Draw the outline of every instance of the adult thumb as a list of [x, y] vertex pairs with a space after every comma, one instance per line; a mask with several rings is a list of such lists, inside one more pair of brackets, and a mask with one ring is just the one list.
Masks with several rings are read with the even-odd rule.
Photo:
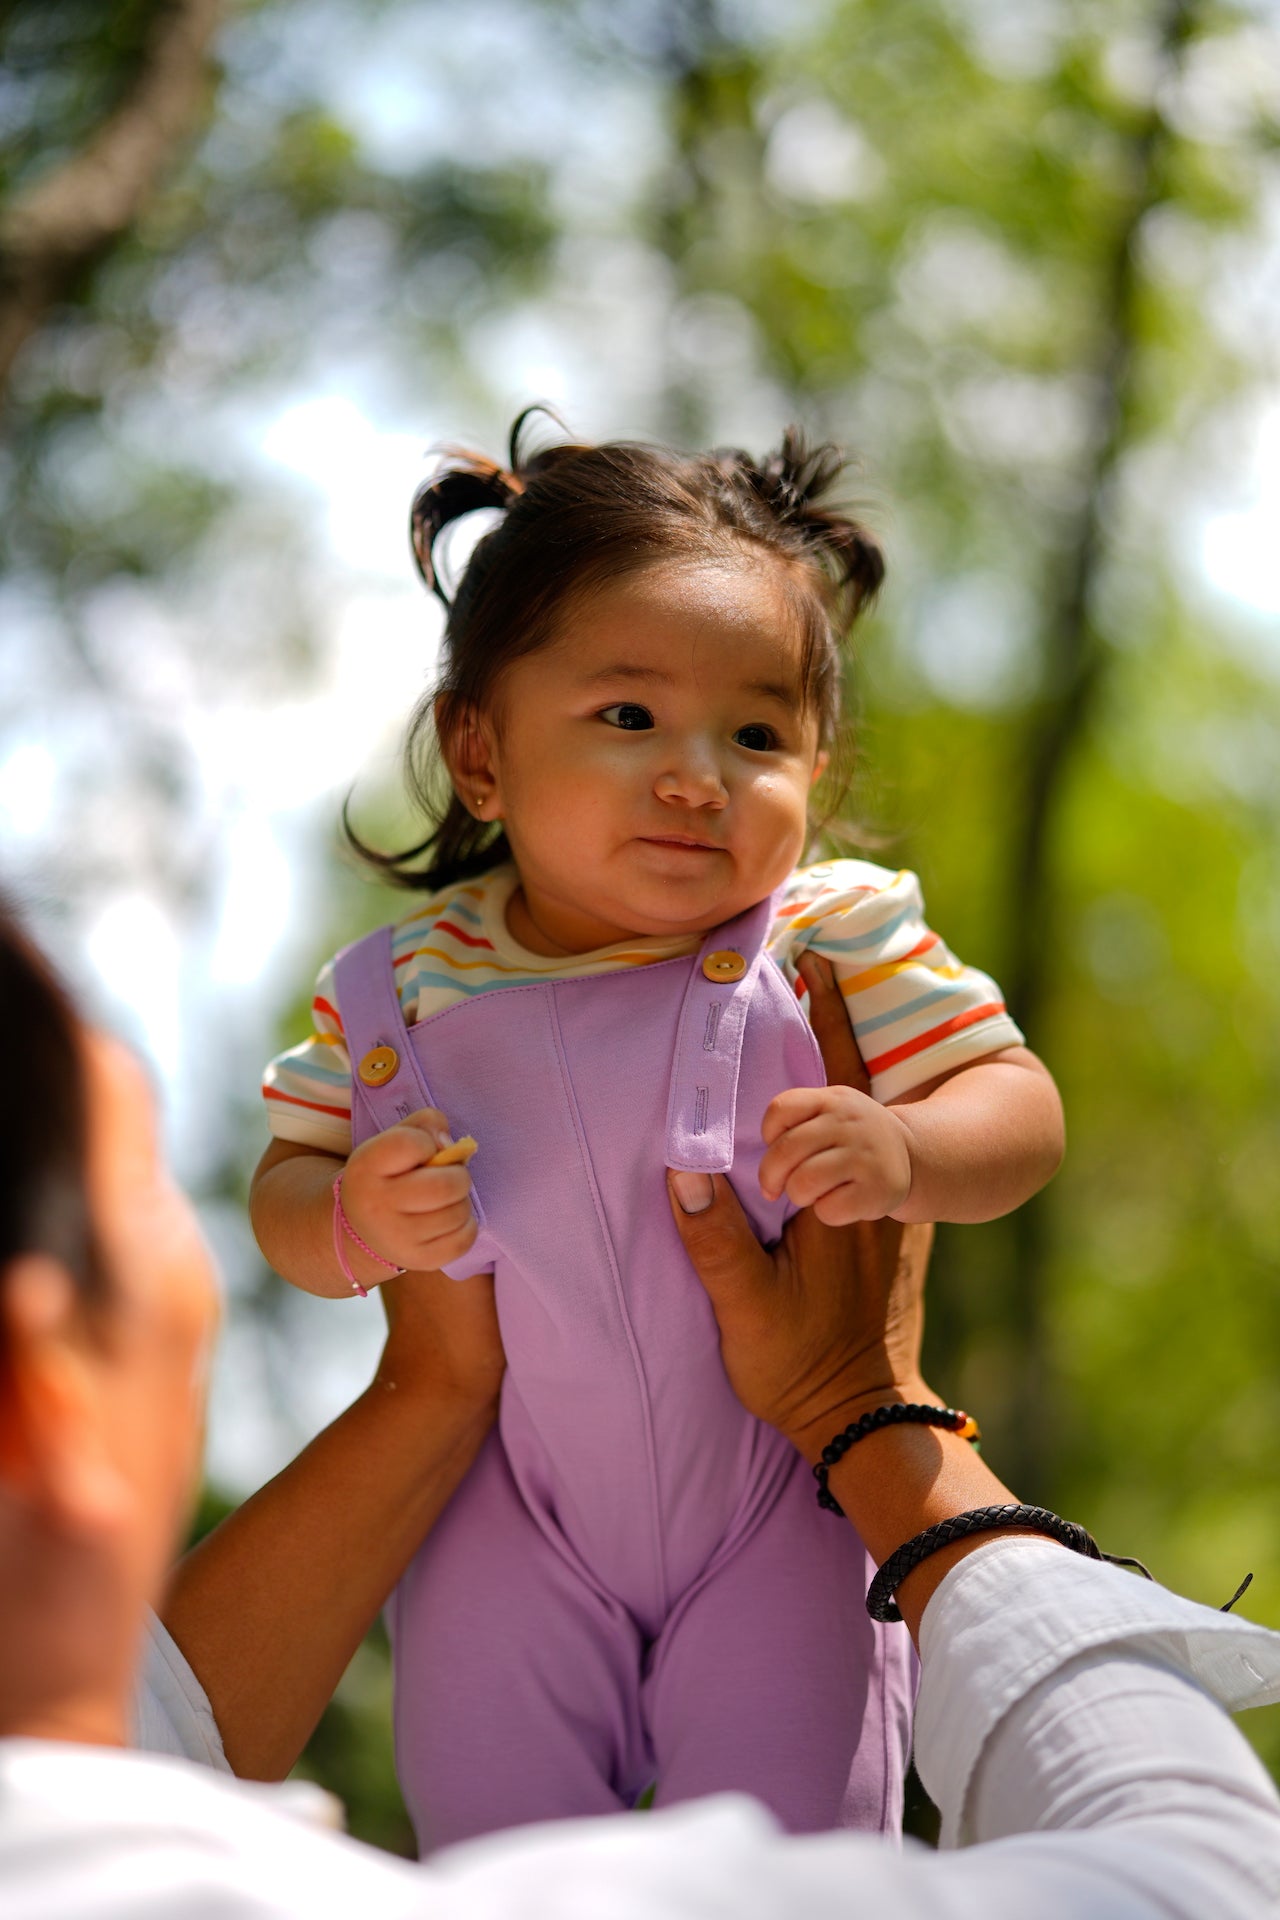
[[[673, 1218], [690, 1259], [719, 1316], [721, 1309], [748, 1304], [767, 1286], [772, 1261], [757, 1238], [730, 1184], [723, 1177], [668, 1170], [667, 1183]], [[685, 1211], [691, 1200], [697, 1210]]]

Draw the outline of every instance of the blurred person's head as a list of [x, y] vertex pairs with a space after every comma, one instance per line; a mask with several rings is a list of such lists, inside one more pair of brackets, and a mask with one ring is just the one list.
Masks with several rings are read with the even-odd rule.
[[[527, 888], [534, 869], [553, 886], [612, 895], [613, 907], [596, 919], [632, 932], [664, 931], [667, 901], [680, 929], [716, 924], [771, 892], [796, 862], [812, 830], [809, 795], [839, 738], [844, 641], [884, 576], [881, 550], [859, 521], [825, 503], [844, 463], [833, 447], [807, 448], [795, 429], [761, 462], [736, 449], [689, 456], [648, 444], [560, 445], [524, 453], [525, 415], [513, 429], [509, 468], [460, 452], [415, 497], [411, 526], [420, 571], [448, 606], [441, 678], [411, 719], [406, 755], [411, 786], [432, 824], [426, 838], [398, 855], [370, 856], [393, 880], [433, 889], [514, 858]], [[502, 511], [474, 548], [451, 597], [441, 588], [440, 535], [458, 519], [483, 508]], [[666, 854], [660, 850], [664, 825], [677, 836]], [[437, 744], [450, 780], [438, 779]], [[605, 739], [601, 724], [628, 740]]]
[[158, 1596], [193, 1489], [201, 1441], [205, 1364], [214, 1318], [213, 1275], [193, 1215], [158, 1158], [152, 1094], [139, 1063], [116, 1041], [81, 1026], [51, 970], [8, 913], [0, 909], [0, 1731], [106, 1742], [124, 1737], [124, 1709], [148, 1604]]

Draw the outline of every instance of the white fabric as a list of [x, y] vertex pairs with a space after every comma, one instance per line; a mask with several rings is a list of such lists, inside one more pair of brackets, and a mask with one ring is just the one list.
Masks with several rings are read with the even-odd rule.
[[130, 1737], [133, 1746], [146, 1752], [189, 1759], [218, 1771], [231, 1773], [221, 1738], [208, 1698], [190, 1666], [159, 1618], [151, 1616], [144, 1650], [141, 1680], [134, 1697]]
[[[274, 1789], [251, 1788], [176, 1760], [27, 1741], [0, 1742], [0, 1903], [6, 1920], [353, 1920], [741, 1920], [847, 1920], [876, 1913], [911, 1920], [1271, 1920], [1280, 1905], [1280, 1800], [1254, 1755], [1209, 1696], [1245, 1705], [1280, 1699], [1280, 1636], [1035, 1541], [1005, 1541], [977, 1551], [949, 1573], [925, 1616], [919, 1750], [922, 1773], [941, 1805], [947, 1832], [987, 1842], [960, 1853], [897, 1852], [872, 1837], [841, 1834], [789, 1840], [752, 1803], [726, 1797], [655, 1815], [544, 1827], [469, 1844], [416, 1869], [284, 1817]], [[182, 1690], [199, 1705], [194, 1678]]]

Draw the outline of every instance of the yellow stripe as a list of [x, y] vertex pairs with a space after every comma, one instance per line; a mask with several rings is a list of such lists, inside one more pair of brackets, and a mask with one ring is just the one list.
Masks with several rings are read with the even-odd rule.
[[[884, 888], [869, 887], [853, 889], [860, 897], [850, 905], [837, 908], [829, 905], [825, 911], [788, 919], [784, 907], [777, 917], [777, 921], [783, 921], [794, 930], [800, 930], [819, 925], [827, 921], [845, 917], [863, 904], [867, 898], [882, 898], [892, 893], [893, 888], [906, 877], [907, 870], [899, 870]], [[838, 895], [838, 891], [833, 889], [825, 896], [829, 902]]]
[[840, 984], [842, 995], [849, 996], [864, 991], [901, 972], [908, 970], [921, 970], [937, 978], [954, 979], [961, 978], [965, 970], [960, 966], [939, 967], [930, 965], [921, 955], [883, 964], [842, 980]]
[[335, 1047], [341, 1047], [346, 1043], [338, 1035], [316, 1031], [311, 1034], [311, 1043]]
[[414, 959], [427, 956], [440, 959], [453, 971], [467, 971], [482, 970], [487, 972], [513, 974], [526, 978], [530, 977], [527, 969], [505, 966], [489, 957], [471, 960], [460, 958], [454, 953], [429, 945], [413, 950], [404, 962], [406, 966]]

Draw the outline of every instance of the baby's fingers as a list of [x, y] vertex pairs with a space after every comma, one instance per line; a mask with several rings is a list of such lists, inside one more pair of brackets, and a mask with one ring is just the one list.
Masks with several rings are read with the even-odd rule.
[[761, 1126], [761, 1132], [766, 1145], [770, 1147], [789, 1130], [794, 1129], [825, 1111], [828, 1103], [828, 1088], [795, 1087], [787, 1090], [775, 1097], [764, 1114]]
[[796, 1204], [809, 1204], [798, 1199], [793, 1184], [797, 1170], [814, 1156], [836, 1144], [836, 1129], [829, 1116], [821, 1113], [798, 1124], [791, 1125], [779, 1135], [762, 1158], [759, 1173], [761, 1191], [767, 1199], [775, 1200], [785, 1191]]
[[476, 1240], [477, 1224], [468, 1199], [463, 1199], [441, 1210], [416, 1216], [406, 1221], [408, 1257], [404, 1265], [415, 1270], [435, 1270], [461, 1257]]
[[395, 1180], [393, 1191], [396, 1212], [407, 1217], [415, 1217], [442, 1211], [460, 1202], [469, 1202], [472, 1181], [465, 1165], [427, 1165], [410, 1169]]
[[396, 1125], [374, 1136], [354, 1151], [352, 1161], [362, 1163], [379, 1177], [392, 1178], [412, 1169], [427, 1165], [436, 1154], [451, 1143], [451, 1135], [446, 1117], [437, 1109], [422, 1109]]

